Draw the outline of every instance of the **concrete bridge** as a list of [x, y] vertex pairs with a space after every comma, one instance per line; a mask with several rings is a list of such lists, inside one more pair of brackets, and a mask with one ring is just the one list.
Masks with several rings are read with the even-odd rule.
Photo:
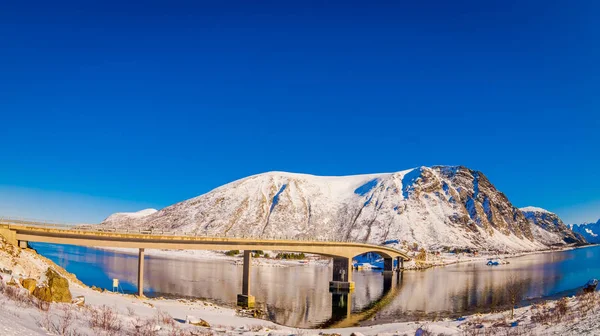
[[254, 298], [251, 294], [250, 283], [251, 252], [255, 250], [269, 250], [315, 254], [333, 258], [333, 272], [330, 287], [333, 291], [350, 291], [354, 289], [354, 283], [352, 279], [352, 258], [359, 255], [369, 252], [377, 253], [384, 258], [384, 273], [391, 273], [393, 269], [393, 260], [397, 259], [398, 270], [402, 269], [403, 261], [411, 260], [405, 252], [383, 246], [349, 242], [283, 240], [269, 239], [233, 238], [181, 235], [164, 232], [160, 234], [148, 231], [117, 231], [113, 229], [99, 228], [93, 225], [83, 226], [74, 226], [50, 224], [42, 222], [8, 219], [0, 219], [0, 234], [12, 243], [22, 248], [28, 248], [28, 242], [36, 242], [96, 247], [139, 248], [138, 267], [138, 295], [143, 297], [144, 249], [203, 250], [214, 250], [218, 251], [233, 250], [244, 250], [242, 292], [238, 297], [238, 305], [249, 307], [254, 307]]

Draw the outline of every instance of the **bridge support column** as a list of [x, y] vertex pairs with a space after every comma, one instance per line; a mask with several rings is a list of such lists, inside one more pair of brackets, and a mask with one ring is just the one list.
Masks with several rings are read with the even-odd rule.
[[393, 258], [384, 258], [384, 268], [383, 273], [386, 274], [392, 274], [393, 270]]
[[26, 249], [28, 248], [28, 242], [23, 240], [19, 240], [18, 243], [19, 248]]
[[139, 250], [138, 259], [138, 296], [142, 297], [144, 296], [143, 291], [144, 263], [144, 257], [145, 253], [144, 248], [140, 248]]
[[396, 271], [399, 272], [403, 270], [404, 268], [403, 264], [404, 260], [402, 257], [397, 257], [397, 264]]
[[237, 305], [246, 308], [253, 308], [255, 305], [255, 297], [250, 294], [250, 284], [251, 258], [251, 250], [244, 250], [243, 265], [242, 293], [243, 294], [238, 294], [237, 299]]
[[350, 291], [354, 289], [355, 285], [352, 279], [352, 264], [350, 258], [336, 257], [333, 260], [333, 281], [330, 281], [330, 290], [343, 290]]

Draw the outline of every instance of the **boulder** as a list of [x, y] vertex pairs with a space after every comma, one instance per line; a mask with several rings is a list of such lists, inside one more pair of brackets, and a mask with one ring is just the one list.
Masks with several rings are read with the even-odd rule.
[[193, 325], [197, 326], [210, 328], [210, 324], [204, 320], [203, 319], [188, 315], [187, 317], [186, 315], [186, 322]]
[[60, 302], [69, 303], [73, 300], [69, 288], [69, 284], [67, 279], [63, 277], [51, 268], [48, 268], [45, 274], [47, 279], [48, 286], [50, 289], [52, 300], [54, 302]]
[[44, 285], [45, 286], [36, 287], [33, 292], [33, 296], [40, 300], [41, 301], [48, 302], [52, 302], [52, 296], [51, 291], [49, 287]]
[[85, 297], [83, 296], [78, 296], [71, 302], [74, 304], [78, 306], [84, 306], [85, 304]]
[[37, 285], [37, 281], [35, 279], [31, 278], [30, 278], [21, 279], [21, 282], [22, 287], [28, 290], [30, 294], [34, 294], [33, 293]]

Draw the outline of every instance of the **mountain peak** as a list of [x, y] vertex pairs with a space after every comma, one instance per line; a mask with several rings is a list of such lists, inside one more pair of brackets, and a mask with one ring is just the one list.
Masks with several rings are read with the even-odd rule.
[[[102, 224], [118, 227], [152, 228], [170, 230], [201, 235], [307, 239], [341, 239], [378, 244], [391, 239], [397, 239], [407, 244], [417, 244], [428, 249], [463, 247], [493, 250], [516, 251], [543, 249], [549, 244], [564, 244], [561, 226], [550, 232], [529, 222], [525, 215], [514, 207], [505, 195], [498, 191], [482, 173], [460, 166], [422, 166], [398, 172], [343, 176], [322, 176], [274, 171], [251, 176], [229, 183], [197, 197], [173, 205], [156, 212], [149, 212], [142, 215], [116, 214], [108, 218]], [[536, 240], [536, 235], [544, 237], [544, 241]]]

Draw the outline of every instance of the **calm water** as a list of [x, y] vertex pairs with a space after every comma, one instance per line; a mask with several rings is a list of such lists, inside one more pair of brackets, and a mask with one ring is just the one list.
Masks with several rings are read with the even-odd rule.
[[[283, 268], [277, 267], [252, 267], [251, 292], [267, 314], [266, 318], [280, 324], [296, 327], [316, 327], [364, 325], [404, 320], [427, 316], [458, 316], [507, 306], [508, 299], [505, 289], [508, 283], [516, 283], [523, 288], [523, 303], [533, 299], [574, 293], [591, 278], [600, 278], [600, 246], [569, 251], [540, 254], [511, 259], [509, 265], [490, 267], [481, 262], [450, 266], [421, 271], [406, 271], [400, 276], [386, 277], [380, 272], [358, 271], [353, 274], [357, 289], [350, 295], [330, 293], [328, 287], [332, 271], [330, 267], [301, 265]], [[183, 297], [198, 297], [231, 306], [235, 304], [237, 294], [241, 292], [242, 267], [227, 261], [174, 260], [146, 256], [145, 271], [145, 294], [150, 295], [171, 295]], [[111, 289], [113, 278], [119, 278], [124, 292], [135, 292], [137, 279], [137, 256], [76, 246], [32, 243], [32, 247], [76, 275], [84, 284]]]

